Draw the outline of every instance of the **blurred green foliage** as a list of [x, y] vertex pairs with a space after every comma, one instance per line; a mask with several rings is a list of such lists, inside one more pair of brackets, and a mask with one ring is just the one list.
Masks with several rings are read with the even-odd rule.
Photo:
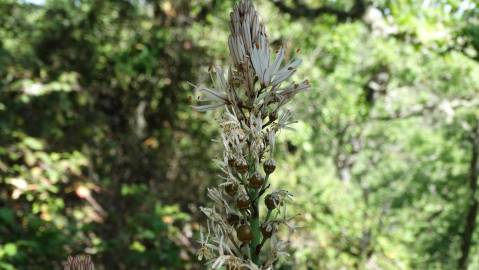
[[[48, 0], [35, 5], [27, 1], [0, 0], [0, 269], [61, 269], [61, 264], [69, 254], [90, 253], [98, 269], [203, 269], [194, 255], [199, 226], [205, 221], [197, 209], [205, 203], [205, 188], [219, 180], [213, 160], [218, 155], [216, 115], [191, 112], [189, 96], [195, 96], [188, 82], [206, 83], [208, 65], [230, 65], [227, 52], [228, 14], [234, 1], [141, 0]], [[472, 209], [478, 195], [472, 185], [474, 146], [479, 116], [479, 3], [469, 0], [427, 1], [366, 1], [365, 14], [342, 21], [330, 13], [306, 18], [280, 10], [273, 1], [255, 1], [275, 47], [286, 44], [289, 58], [299, 48], [305, 62], [297, 76], [310, 78], [313, 89], [291, 106], [297, 117], [296, 131], [283, 133], [278, 143], [279, 172], [272, 181], [275, 188], [287, 188], [297, 196], [291, 213], [301, 214], [295, 219], [299, 229], [293, 234], [283, 233], [292, 243], [290, 260], [278, 263], [278, 269], [456, 269], [463, 254], [464, 239], [471, 238], [467, 269], [479, 269], [479, 233], [474, 229], [469, 237], [465, 233]], [[346, 11], [356, 1], [325, 1], [282, 1], [293, 8], [297, 2], [310, 9], [325, 6]]]

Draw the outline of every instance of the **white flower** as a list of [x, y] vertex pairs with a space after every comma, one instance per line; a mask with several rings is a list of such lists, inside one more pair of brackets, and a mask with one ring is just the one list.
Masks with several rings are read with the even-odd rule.
[[268, 41], [265, 35], [261, 33], [258, 41], [254, 46], [252, 50], [251, 57], [251, 61], [254, 69], [260, 81], [263, 86], [269, 86], [271, 77], [270, 69], [271, 71], [270, 64], [270, 58], [268, 45]]
[[269, 129], [268, 132], [268, 138], [267, 136], [269, 147], [270, 145], [270, 149], [271, 155], [274, 153], [275, 141], [275, 137], [276, 133], [273, 129]]
[[245, 59], [246, 55], [245, 49], [245, 45], [241, 36], [237, 35], [233, 36], [230, 36], [228, 40], [229, 47], [231, 56], [235, 65], [239, 65]]
[[271, 246], [272, 246], [271, 250], [274, 258], [289, 256], [289, 254], [286, 250], [287, 246], [287, 243], [284, 241], [279, 240], [276, 236], [273, 236], [271, 239]]
[[200, 261], [204, 258], [207, 260], [214, 258], [214, 254], [211, 250], [215, 247], [208, 243], [208, 236], [205, 238], [201, 229], [200, 231], [200, 239], [199, 243], [201, 244], [201, 248], [199, 249], [197, 253], [198, 259]]
[[236, 66], [245, 61], [246, 56], [250, 56], [254, 45], [258, 40], [258, 36], [265, 31], [264, 27], [260, 25], [257, 13], [250, 1], [241, 1], [234, 9], [230, 16], [230, 28], [231, 34], [228, 41], [231, 56]]
[[295, 58], [289, 63], [278, 71], [273, 74], [273, 78], [272, 85], [274, 86], [278, 85], [288, 79], [296, 72], [297, 68], [301, 63], [301, 59]]
[[288, 129], [292, 130], [294, 129], [288, 126], [290, 125], [296, 122], [297, 121], [292, 120], [292, 114], [290, 110], [285, 110], [280, 116], [277, 123], [277, 127], [280, 129]]
[[224, 199], [220, 190], [216, 188], [208, 188], [208, 197], [214, 201], [218, 206], [218, 207], [222, 207], [231, 212], [233, 211], [230, 207], [228, 202]]
[[219, 67], [216, 67], [210, 70], [210, 75], [214, 85], [214, 89], [211, 89], [204, 86], [197, 86], [192, 84], [197, 92], [200, 92], [203, 96], [198, 99], [199, 102], [212, 102], [207, 104], [198, 106], [193, 106], [194, 109], [201, 112], [218, 108], [230, 103], [229, 99], [227, 95], [227, 91], [228, 85], [224, 76], [223, 70]]

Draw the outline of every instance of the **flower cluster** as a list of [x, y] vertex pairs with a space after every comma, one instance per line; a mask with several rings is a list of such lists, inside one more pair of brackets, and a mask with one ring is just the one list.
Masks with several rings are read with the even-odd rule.
[[69, 256], [64, 266], [64, 270], [94, 270], [94, 265], [92, 261], [91, 262], [91, 257], [87, 255], [79, 255], [75, 256]]
[[[193, 107], [198, 111], [206, 111], [218, 108], [224, 108], [220, 123], [222, 140], [224, 148], [222, 160], [219, 161], [223, 182], [217, 187], [208, 189], [208, 195], [214, 203], [211, 208], [200, 208], [208, 218], [206, 235], [201, 233], [200, 248], [198, 254], [200, 260], [205, 259], [214, 270], [226, 266], [227, 269], [271, 269], [278, 258], [286, 254], [286, 243], [280, 240], [276, 234], [279, 226], [286, 225], [291, 228], [290, 219], [286, 217], [286, 204], [292, 197], [290, 193], [284, 190], [277, 190], [267, 193], [270, 186], [268, 179], [277, 167], [273, 157], [276, 134], [282, 129], [287, 128], [292, 123], [291, 112], [283, 108], [296, 94], [309, 88], [309, 81], [285, 83], [295, 72], [301, 61], [296, 58], [283, 65], [285, 58], [285, 48], [279, 49], [273, 59], [270, 54], [269, 44], [264, 25], [260, 23], [257, 12], [249, 0], [241, 0], [230, 15], [230, 34], [228, 42], [230, 54], [233, 62], [227, 73], [219, 67], [215, 67], [210, 70], [213, 87], [195, 86], [200, 95], [198, 105]], [[260, 201], [264, 202], [265, 213], [260, 217]]]

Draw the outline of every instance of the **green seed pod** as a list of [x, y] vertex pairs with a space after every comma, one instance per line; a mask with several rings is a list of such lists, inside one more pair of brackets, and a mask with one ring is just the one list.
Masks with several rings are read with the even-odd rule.
[[233, 196], [237, 193], [238, 187], [236, 184], [232, 183], [229, 184], [225, 186], [225, 190], [228, 195]]
[[241, 242], [246, 243], [250, 242], [253, 238], [253, 235], [250, 227], [248, 224], [244, 224], [240, 226], [239, 226], [237, 230], [236, 229], [237, 237]]
[[236, 201], [236, 205], [238, 209], [244, 210], [249, 208], [250, 206], [250, 202], [248, 196], [244, 195], [243, 195], [239, 197], [238, 198]]
[[274, 159], [269, 159], [265, 161], [263, 165], [264, 171], [268, 174], [270, 174], [275, 171], [276, 167], [276, 163]]
[[256, 172], [250, 176], [248, 180], [249, 184], [250, 187], [255, 188], [259, 188], [263, 185], [264, 181], [264, 177], [258, 172]]
[[276, 208], [279, 202], [278, 198], [270, 194], [269, 194], [265, 197], [264, 202], [265, 200], [265, 204], [269, 210], [272, 210]]

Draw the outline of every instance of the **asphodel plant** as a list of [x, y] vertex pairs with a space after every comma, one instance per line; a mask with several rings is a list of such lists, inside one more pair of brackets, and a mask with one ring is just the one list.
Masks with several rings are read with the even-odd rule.
[[69, 256], [65, 264], [64, 265], [64, 270], [94, 270], [94, 265], [89, 255], [79, 255], [75, 256]]
[[279, 132], [293, 123], [291, 112], [284, 107], [296, 94], [309, 88], [310, 84], [307, 80], [298, 83], [286, 82], [295, 72], [301, 61], [294, 57], [289, 63], [284, 64], [286, 48], [280, 48], [275, 54], [271, 53], [266, 32], [252, 3], [246, 0], [237, 3], [230, 15], [230, 34], [228, 43], [232, 64], [226, 74], [220, 67], [210, 68], [213, 87], [195, 86], [199, 96], [197, 105], [193, 107], [198, 111], [222, 109], [220, 120], [221, 138], [224, 149], [219, 163], [222, 181], [218, 186], [208, 189], [208, 197], [212, 199], [214, 206], [200, 209], [207, 217], [207, 233], [201, 233], [201, 247], [198, 252], [198, 259], [205, 260], [214, 269], [272, 269], [279, 257], [288, 255], [286, 242], [281, 241], [277, 234], [278, 229], [284, 225], [292, 229], [291, 218], [286, 215], [286, 206], [292, 196], [287, 190], [271, 190], [269, 180], [277, 165], [274, 159], [275, 139]]

